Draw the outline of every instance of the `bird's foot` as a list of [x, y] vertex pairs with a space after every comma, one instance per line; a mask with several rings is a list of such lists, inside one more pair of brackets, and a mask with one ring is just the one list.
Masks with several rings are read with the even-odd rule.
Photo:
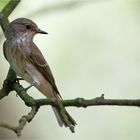
[[19, 81], [24, 80], [23, 78], [17, 78], [13, 81], [16, 82], [19, 84]]

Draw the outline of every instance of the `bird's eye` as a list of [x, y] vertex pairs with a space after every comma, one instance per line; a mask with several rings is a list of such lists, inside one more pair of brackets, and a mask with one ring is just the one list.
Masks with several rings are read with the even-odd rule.
[[32, 27], [30, 25], [26, 25], [26, 29], [30, 29]]

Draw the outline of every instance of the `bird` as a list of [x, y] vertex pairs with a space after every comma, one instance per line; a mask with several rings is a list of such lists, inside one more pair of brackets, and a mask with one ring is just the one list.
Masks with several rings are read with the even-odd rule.
[[[10, 66], [18, 76], [22, 78], [30, 84], [30, 86], [26, 89], [28, 89], [33, 86], [37, 88], [40, 92], [48, 98], [54, 98], [59, 100], [63, 100], [59, 92], [57, 87], [51, 70], [48, 64], [43, 55], [39, 49], [33, 41], [35, 35], [38, 34], [48, 34], [48, 33], [40, 29], [35, 22], [29, 19], [25, 18], [18, 18], [9, 23], [9, 24], [5, 32], [5, 35], [6, 39], [3, 45], [3, 52], [6, 59], [9, 62]], [[60, 113], [56, 107], [52, 106], [52, 108], [54, 112], [57, 119], [58, 123], [61, 127], [63, 126], [67, 127], [68, 125], [63, 120], [60, 114]], [[70, 123], [70, 125], [75, 126], [76, 122], [75, 121], [65, 109], [65, 114], [67, 118]]]

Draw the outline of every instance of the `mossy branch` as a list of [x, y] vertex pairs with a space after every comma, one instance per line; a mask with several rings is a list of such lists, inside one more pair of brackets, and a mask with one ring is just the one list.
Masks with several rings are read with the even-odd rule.
[[[105, 99], [103, 94], [99, 97], [98, 97], [91, 99], [78, 98], [69, 100], [63, 100], [61, 101], [54, 98], [50, 99], [35, 99], [27, 94], [27, 93], [23, 87], [15, 80], [11, 83], [12, 79], [6, 79], [6, 82], [4, 82], [3, 87], [0, 92], [0, 98], [2, 94], [4, 98], [4, 93], [6, 97], [10, 91], [15, 90], [16, 92], [19, 96], [24, 102], [26, 106], [31, 107], [31, 111], [27, 114], [29, 115], [23, 115], [19, 121], [19, 125], [17, 126], [12, 126], [6, 123], [0, 123], [0, 127], [3, 127], [9, 129], [13, 131], [19, 136], [21, 135], [21, 132], [25, 125], [33, 119], [39, 108], [43, 106], [50, 105], [57, 107], [62, 113], [63, 122], [64, 120], [68, 125], [71, 131], [74, 132], [74, 127], [70, 125], [66, 118], [65, 119], [65, 114], [63, 111], [63, 107], [83, 107], [85, 108], [91, 106], [111, 105], [112, 106], [131, 106], [140, 107], [140, 99], [132, 99], [134, 100], [128, 99]], [[12, 78], [9, 73], [13, 73], [12, 72], [10, 68], [7, 78]], [[3, 90], [3, 89], [8, 86], [8, 90]], [[9, 86], [10, 84], [10, 88]], [[2, 99], [1, 97], [0, 99]]]
[[7, 26], [9, 23], [8, 17], [16, 7], [20, 1], [21, 0], [10, 0], [8, 4], [4, 7], [0, 13], [0, 23], [3, 31], [5, 32], [5, 30], [7, 27]]

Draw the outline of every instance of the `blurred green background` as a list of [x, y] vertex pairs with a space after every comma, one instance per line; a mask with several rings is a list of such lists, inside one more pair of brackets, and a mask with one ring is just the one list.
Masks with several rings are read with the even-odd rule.
[[[18, 6], [10, 16], [10, 21], [20, 17], [24, 17], [29, 18], [36, 22], [39, 27], [49, 33], [48, 35], [37, 35], [34, 40], [47, 60], [53, 72], [58, 87], [64, 99], [72, 99], [77, 97], [92, 98], [99, 96], [104, 93], [106, 98], [116, 98], [138, 99], [140, 96], [140, 44], [140, 0], [37, 0], [22, 0]], [[140, 127], [140, 109], [135, 107], [118, 107], [110, 106], [90, 107], [86, 109], [71, 107], [67, 108], [70, 113], [77, 122], [76, 133], [72, 134], [68, 129], [59, 127], [50, 107], [46, 106], [41, 108], [31, 123], [27, 125], [22, 132], [22, 136], [17, 139], [26, 139], [69, 140], [85, 140], [90, 139], [101, 140], [110, 139], [108, 140], [117, 139], [121, 140], [128, 139], [140, 139], [140, 135], [139, 131]], [[13, 92], [7, 97], [0, 101], [0, 121], [4, 121], [16, 125], [21, 115], [27, 114], [29, 110], [24, 104], [22, 100]], [[0, 29], [0, 82], [1, 87], [8, 71], [9, 65], [3, 56], [2, 45], [5, 39], [3, 33]], [[17, 137], [13, 132], [6, 129], [0, 128], [0, 139], [16, 139]], [[35, 88], [29, 89], [29, 94], [36, 98], [42, 98], [43, 96]], [[6, 1], [5, 0], [0, 0], [0, 6], [1, 10]], [[29, 84], [23, 82], [24, 88]]]

